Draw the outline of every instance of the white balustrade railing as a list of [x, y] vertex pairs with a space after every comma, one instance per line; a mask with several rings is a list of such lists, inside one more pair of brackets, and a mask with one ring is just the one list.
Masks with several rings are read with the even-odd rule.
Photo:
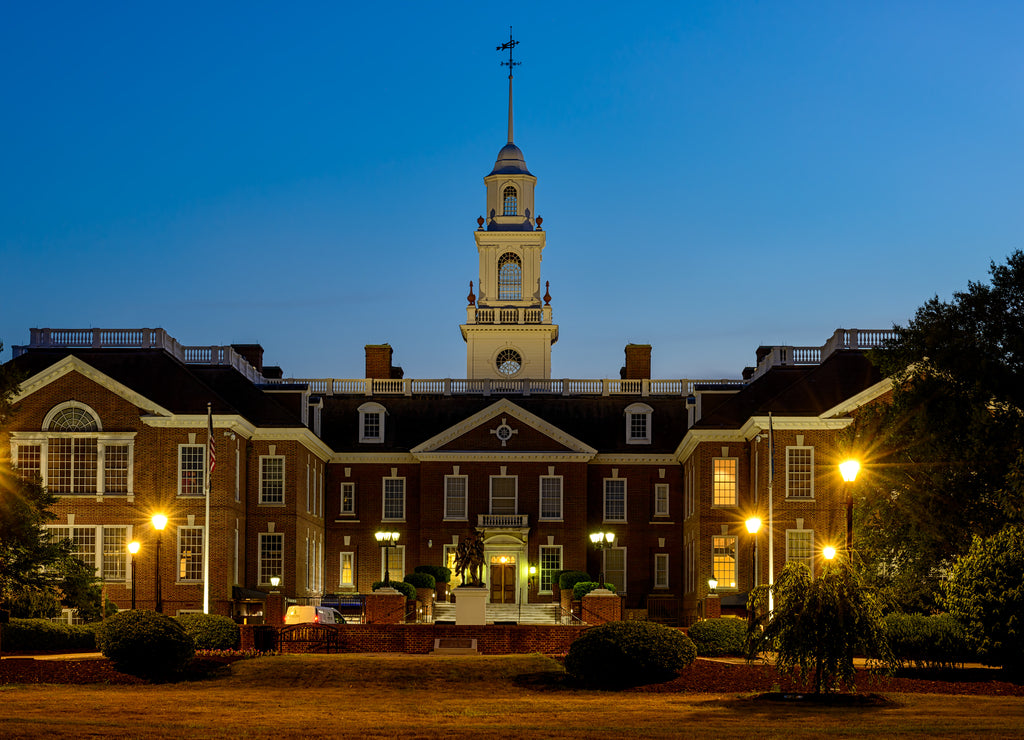
[[526, 308], [518, 307], [484, 307], [470, 308], [468, 315], [468, 323], [509, 325], [524, 324], [551, 324], [551, 306]]
[[492, 528], [524, 528], [528, 526], [528, 515], [524, 514], [480, 514], [478, 517], [478, 526]]

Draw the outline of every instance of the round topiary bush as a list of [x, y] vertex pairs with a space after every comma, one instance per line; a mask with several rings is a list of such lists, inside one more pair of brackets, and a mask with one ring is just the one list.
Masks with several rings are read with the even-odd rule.
[[717, 618], [700, 621], [690, 627], [687, 634], [695, 646], [699, 656], [745, 655], [746, 649], [746, 642], [747, 624], [744, 620], [732, 618]]
[[436, 583], [449, 583], [451, 579], [451, 569], [447, 567], [434, 565], [419, 565], [414, 568], [414, 572], [419, 573], [427, 573], [431, 575], [435, 578]]
[[[416, 596], [416, 588], [407, 582], [390, 580], [389, 583], [390, 587], [405, 595], [407, 599], [415, 600]], [[384, 587], [384, 581], [372, 583], [372, 590], [376, 591]]]
[[425, 572], [416, 572], [405, 575], [404, 582], [411, 585], [416, 589], [434, 589], [436, 586], [436, 580], [433, 575]]
[[193, 639], [196, 650], [231, 650], [237, 648], [240, 640], [240, 631], [238, 626], [230, 617], [198, 613], [181, 615], [177, 619], [185, 631]]
[[170, 617], [151, 611], [126, 610], [110, 617], [96, 634], [97, 646], [106, 657], [112, 660], [119, 670], [134, 675], [151, 678], [168, 678], [183, 668], [194, 655], [194, 642], [178, 621]]
[[617, 688], [669, 680], [694, 661], [697, 651], [692, 641], [678, 630], [651, 622], [630, 621], [609, 623], [586, 631], [571, 644], [565, 663], [566, 671], [575, 679], [587, 685], [602, 688]]
[[580, 571], [562, 571], [558, 577], [559, 585], [561, 590], [572, 590], [576, 583], [587, 581], [593, 581], [593, 578], [587, 573]]

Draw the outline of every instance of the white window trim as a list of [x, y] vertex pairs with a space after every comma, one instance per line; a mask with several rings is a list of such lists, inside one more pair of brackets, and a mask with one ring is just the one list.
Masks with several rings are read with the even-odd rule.
[[381, 553], [380, 566], [379, 581], [384, 581], [385, 567], [387, 562], [386, 558], [391, 559], [395, 553], [401, 556], [401, 563], [400, 572], [397, 573], [389, 569], [388, 575], [390, 581], [400, 581], [404, 578], [406, 568], [405, 545], [394, 545], [387, 549], [387, 556], [385, 553], [385, 548], [379, 548]]
[[[628, 521], [628, 484], [627, 479], [619, 477], [605, 477], [602, 483], [602, 506], [603, 522], [608, 523], [624, 523]], [[621, 519], [610, 519], [608, 516], [608, 495], [607, 484], [611, 481], [621, 481], [623, 482], [623, 515]]]
[[[259, 482], [258, 497], [259, 505], [268, 506], [285, 506], [287, 499], [286, 489], [287, 473], [287, 463], [284, 455], [275, 455], [260, 455], [258, 459], [259, 461]], [[281, 502], [264, 500], [264, 459], [281, 459], [281, 474], [282, 498]]]
[[[468, 521], [468, 475], [444, 475], [444, 498], [443, 507], [444, 505], [443, 518], [446, 521]], [[459, 479], [463, 480], [465, 484], [464, 493], [464, 513], [460, 516], [453, 514], [449, 511], [448, 481], [453, 479]]]
[[284, 532], [258, 532], [257, 553], [256, 552], [257, 561], [257, 578], [259, 585], [270, 586], [270, 581], [271, 575], [268, 575], [263, 572], [263, 563], [264, 559], [263, 555], [265, 538], [274, 537], [281, 537], [281, 572], [277, 575], [281, 578], [281, 582], [278, 587], [284, 584], [284, 572], [286, 540]]
[[[540, 554], [545, 550], [557, 550], [559, 554], [559, 566], [556, 571], [562, 568], [564, 563], [563, 556], [563, 545], [540, 545], [538, 551], [538, 564], [544, 562]], [[540, 579], [541, 574], [538, 569], [537, 578], [537, 582], [538, 594], [549, 594], [554, 593], [550, 587], [546, 590], [542, 590]]]
[[44, 487], [49, 486], [48, 473], [48, 444], [50, 439], [63, 438], [95, 438], [97, 442], [97, 480], [95, 492], [69, 493], [52, 493], [59, 498], [68, 497], [77, 498], [94, 495], [98, 497], [105, 495], [106, 450], [106, 446], [124, 446], [128, 448], [127, 491], [106, 494], [112, 496], [133, 498], [135, 494], [134, 489], [134, 443], [137, 432], [27, 432], [11, 431], [10, 436], [11, 462], [18, 461], [19, 446], [40, 446], [39, 473]]
[[[711, 471], [711, 507], [719, 509], [736, 508], [739, 504], [739, 458], [731, 456], [717, 456], [712, 458]], [[735, 461], [735, 472], [733, 484], [733, 502], [727, 504], [719, 503], [715, 503], [715, 472], [714, 468], [715, 462], [721, 460]]]
[[[538, 483], [538, 520], [552, 522], [564, 520], [564, 477], [561, 475], [540, 475]], [[555, 517], [544, 516], [543, 497], [543, 481], [546, 479], [556, 479], [559, 481], [558, 500], [558, 505], [559, 515]]]
[[[654, 553], [653, 589], [668, 589], [670, 582], [669, 565], [670, 561], [669, 557], [669, 553]], [[658, 565], [660, 561], [664, 561], [664, 581], [659, 583], [658, 576], [659, 569]]]
[[[344, 551], [339, 553], [339, 587], [346, 588], [354, 588], [356, 579], [355, 572], [355, 559], [354, 552], [350, 551]], [[352, 580], [349, 582], [344, 582], [344, 565], [347, 558], [351, 565], [350, 571]]]
[[723, 591], [737, 591], [739, 582], [739, 538], [734, 535], [713, 535], [711, 539], [711, 571], [714, 576], [715, 572], [715, 550], [714, 543], [716, 539], [732, 540], [734, 556], [733, 561], [733, 571], [731, 580], [736, 585], [727, 585], [727, 579], [721, 578], [718, 579], [719, 583], [716, 590]]
[[[406, 478], [403, 476], [387, 476], [382, 479], [381, 498], [382, 505], [381, 516], [381, 521], [398, 522], [402, 522], [406, 521], [407, 509], [407, 493]], [[402, 483], [402, 512], [400, 517], [388, 517], [386, 514], [386, 502], [387, 498], [386, 493], [387, 481], [400, 480]]]
[[[815, 499], [814, 447], [810, 445], [791, 445], [786, 447], [786, 498], [796, 500], [807, 501]], [[793, 495], [789, 492], [791, 487], [790, 480], [790, 450], [810, 450], [810, 468], [809, 472], [810, 476], [810, 488], [809, 495]]]
[[[387, 412], [384, 406], [375, 402], [367, 402], [358, 407], [359, 419], [359, 443], [382, 444], [385, 438], [385, 423]], [[365, 428], [366, 415], [375, 413], [379, 415], [379, 434], [375, 437], [369, 437], [365, 435], [366, 427]]]
[[622, 588], [615, 592], [621, 595], [627, 593], [628, 575], [628, 555], [626, 546], [615, 546], [602, 551], [601, 555], [602, 559], [602, 570], [604, 573], [605, 582], [611, 582], [608, 577], [609, 573], [607, 566], [607, 556], [610, 551], [622, 551]]
[[[643, 444], [647, 445], [651, 444], [652, 438], [652, 431], [651, 426], [652, 422], [653, 408], [646, 404], [640, 403], [633, 403], [625, 409], [625, 419], [626, 423], [625, 432], [627, 444]], [[632, 416], [645, 416], [645, 436], [641, 437], [632, 437]]]
[[513, 504], [514, 506], [513, 513], [518, 513], [518, 475], [491, 475], [489, 478], [489, 513], [494, 515], [493, 504], [493, 484], [495, 479], [502, 479], [509, 478], [513, 480], [514, 484], [514, 497]]
[[[203, 583], [202, 575], [198, 578], [182, 578], [181, 574], [182, 544], [182, 535], [187, 530], [197, 530], [201, 533], [200, 542], [200, 551], [199, 555], [202, 559], [202, 548], [205, 544], [205, 536], [203, 533], [204, 526], [200, 525], [183, 525], [177, 527], [176, 533], [177, 553], [176, 583], [188, 585], [201, 584]], [[202, 562], [200, 559], [200, 567]]]
[[[355, 482], [347, 481], [341, 483], [339, 491], [340, 498], [339, 503], [339, 516], [355, 516]], [[348, 511], [345, 507], [345, 492], [347, 487], [351, 491], [350, 506]]]
[[205, 478], [207, 471], [208, 462], [206, 459], [206, 445], [195, 443], [183, 443], [178, 445], [177, 496], [187, 498], [202, 498], [204, 494], [192, 494], [186, 495], [182, 493], [183, 477], [183, 455], [186, 448], [192, 448], [200, 450], [200, 460], [202, 463], [200, 474], [202, 481], [201, 489], [205, 492]]
[[[670, 514], [670, 486], [666, 483], [655, 484], [654, 499], [654, 517], [668, 517]], [[664, 511], [659, 510], [659, 501], [661, 501], [660, 494], [664, 493]]]

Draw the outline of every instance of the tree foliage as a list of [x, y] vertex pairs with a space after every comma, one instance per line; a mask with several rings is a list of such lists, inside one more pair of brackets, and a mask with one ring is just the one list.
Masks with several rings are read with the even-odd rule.
[[988, 538], [975, 537], [967, 553], [952, 566], [943, 585], [944, 603], [949, 612], [965, 629], [968, 642], [973, 646], [981, 660], [992, 665], [1000, 665], [1018, 672], [1024, 668], [1024, 526], [1013, 525]]
[[872, 356], [883, 374], [894, 381], [891, 403], [862, 409], [848, 443], [866, 464], [856, 486], [858, 505], [857, 549], [890, 587], [899, 605], [907, 611], [934, 608], [941, 570], [967, 551], [975, 534], [984, 537], [999, 531], [1005, 524], [1024, 520], [1024, 325], [1024, 253], [1017, 251], [1003, 265], [991, 264], [991, 283], [970, 282], [966, 291], [955, 293], [951, 301], [929, 300], [905, 327], [895, 326], [896, 339]]
[[875, 659], [888, 668], [893, 663], [881, 623], [881, 612], [873, 591], [864, 585], [852, 567], [845, 561], [833, 561], [826, 565], [820, 575], [813, 580], [805, 564], [792, 562], [787, 564], [771, 589], [776, 604], [763, 627], [760, 619], [750, 625], [750, 658], [764, 651], [774, 651], [777, 668], [782, 672], [791, 674], [818, 693], [835, 691], [841, 688], [855, 689], [854, 657], [860, 655]]

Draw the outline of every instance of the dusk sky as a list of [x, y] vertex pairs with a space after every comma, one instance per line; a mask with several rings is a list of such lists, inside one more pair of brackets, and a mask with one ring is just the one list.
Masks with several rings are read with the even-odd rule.
[[363, 345], [388, 342], [408, 378], [466, 377], [466, 348], [460, 334], [470, 280], [478, 281], [473, 231], [484, 210], [484, 180], [506, 138], [507, 72], [495, 47], [508, 39], [510, 23], [518, 40], [515, 86], [515, 139], [537, 179], [536, 204], [548, 236], [542, 269], [561, 336], [552, 353], [552, 378], [617, 378], [626, 342], [651, 343], [656, 378], [736, 378], [761, 344], [821, 345], [836, 328], [886, 328], [905, 321], [933, 294], [947, 299], [1024, 243], [1024, 4], [1017, 2], [814, 2], [525, 3], [8, 3], [0, 29], [0, 74], [5, 102], [0, 124], [0, 254], [5, 275], [0, 293], [0, 360], [29, 340], [29, 327], [162, 327], [186, 346], [261, 342], [267, 363], [282, 365], [286, 377], [364, 377]]

